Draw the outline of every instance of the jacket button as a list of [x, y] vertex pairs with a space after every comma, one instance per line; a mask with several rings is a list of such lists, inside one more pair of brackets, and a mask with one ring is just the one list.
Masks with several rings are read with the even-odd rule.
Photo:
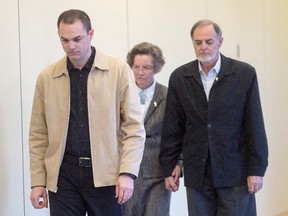
[[208, 123], [207, 127], [210, 128], [212, 127], [212, 124], [210, 123]]

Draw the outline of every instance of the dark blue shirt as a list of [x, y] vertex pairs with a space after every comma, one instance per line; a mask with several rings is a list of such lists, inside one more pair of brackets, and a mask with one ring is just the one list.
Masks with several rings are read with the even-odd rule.
[[87, 82], [89, 74], [93, 65], [94, 60], [95, 56], [95, 48], [91, 47], [92, 51], [91, 55], [89, 59], [85, 65], [81, 70], [74, 67], [68, 57], [67, 60], [67, 68], [69, 73], [70, 81], [70, 115], [65, 153], [67, 155], [78, 157], [91, 157], [91, 153], [89, 131], [88, 111], [87, 100]]

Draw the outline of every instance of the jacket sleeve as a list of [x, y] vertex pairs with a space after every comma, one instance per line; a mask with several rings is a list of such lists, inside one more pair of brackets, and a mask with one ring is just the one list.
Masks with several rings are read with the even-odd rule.
[[178, 95], [177, 85], [173, 85], [178, 82], [176, 78], [173, 73], [170, 78], [168, 89], [167, 99], [166, 104], [163, 127], [161, 141], [160, 151], [159, 156], [159, 160], [164, 177], [171, 176], [173, 170], [175, 166], [178, 162], [179, 158], [181, 158], [183, 137], [185, 131], [184, 126], [185, 128], [185, 114], [181, 105]]
[[43, 94], [44, 94], [42, 81], [41, 76], [39, 76], [36, 84], [32, 109], [30, 125], [29, 138], [29, 145], [30, 163], [31, 183], [31, 187], [36, 186], [46, 186], [46, 172], [44, 160], [46, 152], [48, 145], [48, 133], [46, 124], [44, 104], [44, 99]]
[[263, 117], [258, 86], [257, 77], [255, 72], [255, 75], [249, 92], [248, 92], [245, 111], [245, 125], [246, 141], [249, 145], [248, 150], [249, 148], [248, 161], [248, 176], [264, 176], [266, 169], [268, 165], [268, 147]]
[[120, 173], [129, 173], [134, 175], [137, 177], [139, 172], [140, 164], [142, 160], [144, 147], [145, 137], [145, 131], [142, 116], [139, 98], [137, 92], [136, 86], [133, 73], [127, 64], [127, 68], [125, 68], [122, 78], [122, 84], [120, 92], [121, 96], [121, 105], [120, 109], [121, 115], [121, 128], [123, 136], [121, 141], [123, 148], [121, 159], [120, 168]]

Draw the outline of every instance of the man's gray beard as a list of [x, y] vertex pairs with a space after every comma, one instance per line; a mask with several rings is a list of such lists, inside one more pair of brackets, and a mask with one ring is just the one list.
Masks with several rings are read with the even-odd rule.
[[218, 54], [218, 52], [214, 52], [216, 53], [212, 56], [210, 57], [201, 58], [203, 57], [197, 57], [198, 61], [200, 61], [202, 63], [208, 63], [214, 59], [214, 57], [215, 59]]
[[201, 63], [205, 63], [210, 62], [213, 58], [214, 57], [209, 57], [203, 58], [199, 57], [197, 58], [199, 62], [200, 61]]

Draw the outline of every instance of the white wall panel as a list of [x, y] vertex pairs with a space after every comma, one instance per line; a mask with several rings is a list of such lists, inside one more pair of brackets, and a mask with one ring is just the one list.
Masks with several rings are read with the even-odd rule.
[[[263, 0], [244, 0], [240, 1], [236, 0], [207, 0], [207, 17], [219, 24], [223, 32], [224, 41], [220, 51], [225, 55], [239, 60], [247, 62], [254, 66], [256, 69], [260, 83], [265, 85], [265, 80], [264, 47], [264, 5]], [[266, 93], [264, 88], [260, 90], [262, 94]]]
[[190, 30], [195, 22], [199, 19], [205, 18], [205, 11], [206, 6], [205, 1], [199, 1], [183, 0], [179, 1], [167, 0], [156, 0], [158, 1], [148, 0], [144, 1], [138, 0], [128, 0], [128, 13], [129, 23], [128, 27], [129, 37], [129, 49], [132, 49], [133, 46], [141, 42], [147, 41], [153, 43], [161, 48], [166, 61], [165, 65], [160, 73], [156, 75], [156, 79], [162, 84], [167, 85], [171, 72], [177, 68], [177, 67], [195, 59], [192, 43], [190, 36]]
[[18, 10], [17, 0], [11, 0], [1, 5], [0, 24], [1, 31], [0, 38], [0, 45], [1, 49], [0, 56], [0, 64], [1, 68], [0, 73], [0, 215], [7, 216], [22, 216], [24, 211], [23, 196], [23, 178], [22, 155], [21, 113], [20, 71], [19, 52]]
[[264, 0], [265, 11], [264, 21], [265, 25], [265, 31], [263, 35], [265, 42], [264, 60], [266, 85], [267, 90], [266, 97], [265, 111], [267, 132], [270, 150], [269, 159], [269, 165], [266, 177], [264, 183], [264, 189], [258, 196], [259, 215], [268, 216], [288, 216], [288, 189], [287, 185], [288, 179], [288, 98], [288, 66], [287, 62], [288, 56], [287, 52], [288, 48], [287, 38], [288, 32], [287, 24], [288, 16], [287, 10], [288, 6], [288, 1], [284, 0], [274, 0], [276, 1]]

